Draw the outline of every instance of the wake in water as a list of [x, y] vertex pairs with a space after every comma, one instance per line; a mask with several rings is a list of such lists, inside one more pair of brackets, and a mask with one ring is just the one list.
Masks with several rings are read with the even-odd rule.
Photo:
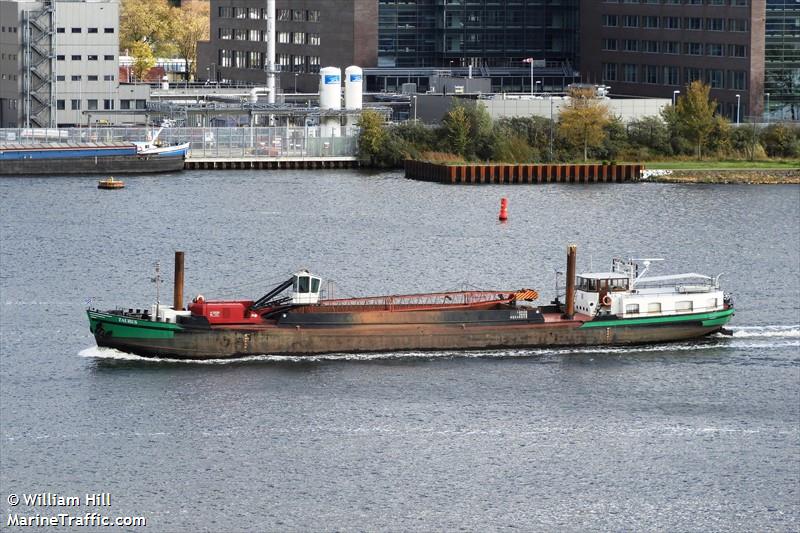
[[[260, 355], [221, 359], [191, 360], [164, 358], [148, 358], [109, 348], [90, 347], [79, 352], [79, 356], [98, 360], [143, 362], [156, 364], [173, 363], [215, 365], [265, 361], [270, 362], [368, 361], [387, 360], [453, 358], [506, 358], [603, 354], [616, 355], [667, 352], [698, 352], [723, 349], [748, 350], [752, 349], [767, 350], [794, 347], [800, 347], [800, 335], [800, 325], [768, 325], [766, 326], [742, 326], [727, 328], [734, 333], [730, 336], [719, 334], [706, 339], [690, 342], [632, 346], [612, 346], [515, 349], [463, 351], [354, 353], [336, 353], [310, 356]], [[759, 338], [765, 339], [759, 342]]]

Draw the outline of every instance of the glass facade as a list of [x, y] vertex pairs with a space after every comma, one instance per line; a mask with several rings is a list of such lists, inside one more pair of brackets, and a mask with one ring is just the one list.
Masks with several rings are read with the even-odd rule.
[[523, 58], [543, 59], [554, 65], [567, 64], [577, 66], [579, 30], [578, 0], [379, 0], [378, 57], [380, 67], [519, 67]]
[[800, 120], [800, 3], [796, 0], [767, 0], [765, 38], [765, 106], [769, 106], [767, 113], [770, 118], [781, 120]]

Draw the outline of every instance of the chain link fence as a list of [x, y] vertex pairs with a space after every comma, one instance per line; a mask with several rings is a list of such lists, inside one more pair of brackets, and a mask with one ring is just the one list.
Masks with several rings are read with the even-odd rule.
[[[224, 159], [336, 157], [356, 157], [358, 130], [354, 127], [343, 128], [342, 136], [329, 136], [325, 129], [315, 126], [303, 127], [259, 127], [189, 128], [163, 128], [158, 136], [158, 141], [166, 145], [190, 142], [190, 152], [187, 159], [201, 159], [205, 158]], [[158, 130], [140, 127], [97, 127], [92, 128], [36, 129], [0, 129], [0, 150], [2, 145], [17, 144], [28, 145], [54, 142], [75, 144], [148, 141]]]

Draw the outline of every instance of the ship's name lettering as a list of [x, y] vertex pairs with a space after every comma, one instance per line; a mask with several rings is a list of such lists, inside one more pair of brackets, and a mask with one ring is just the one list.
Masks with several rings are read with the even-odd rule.
[[510, 318], [512, 320], [527, 320], [528, 316], [528, 314], [527, 310], [519, 310], [511, 313]]
[[139, 323], [135, 320], [121, 317], [118, 317], [118, 321], [121, 323], [129, 324], [133, 325], [137, 325]]

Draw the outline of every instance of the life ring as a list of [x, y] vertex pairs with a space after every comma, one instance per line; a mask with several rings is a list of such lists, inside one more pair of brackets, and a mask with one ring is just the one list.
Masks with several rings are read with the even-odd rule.
[[611, 297], [607, 294], [605, 295], [604, 295], [601, 301], [602, 305], [606, 307], [610, 307], [612, 303], [612, 301]]

